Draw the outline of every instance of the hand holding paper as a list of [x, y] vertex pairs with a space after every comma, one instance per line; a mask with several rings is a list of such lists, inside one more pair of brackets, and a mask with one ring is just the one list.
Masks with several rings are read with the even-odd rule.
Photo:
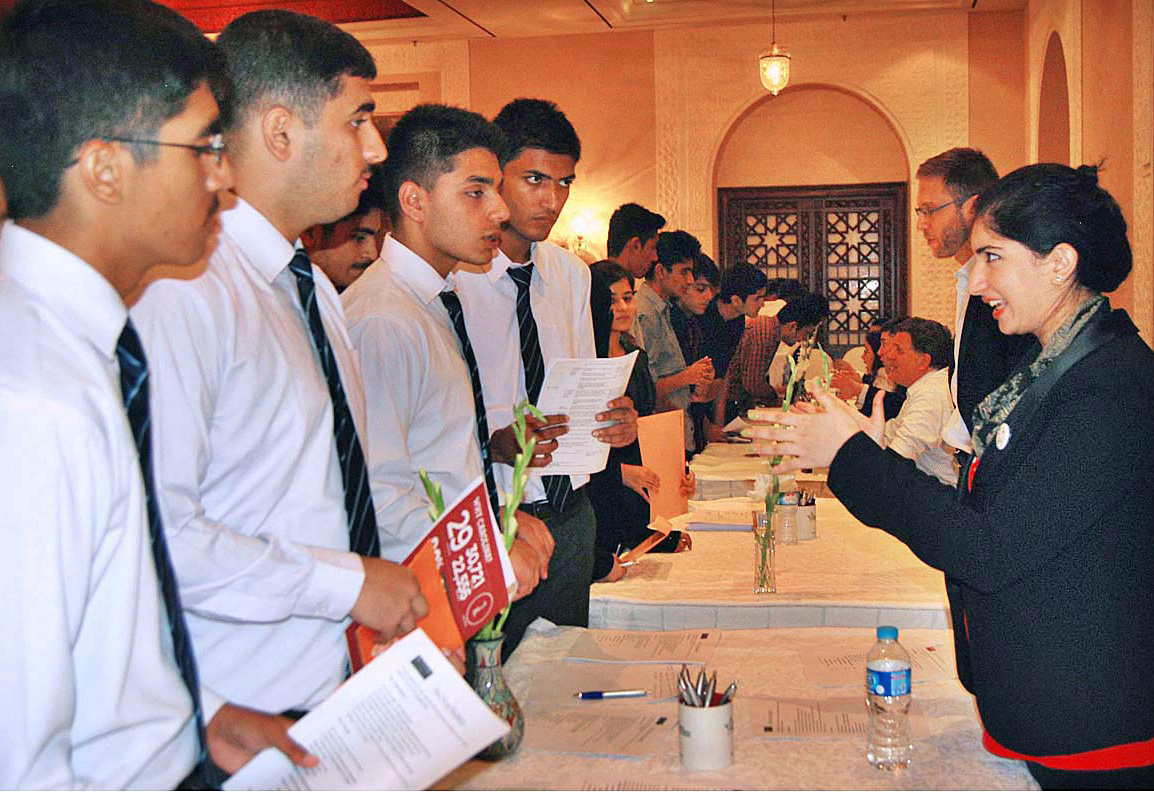
[[294, 767], [283, 753], [267, 748], [224, 784], [224, 789], [423, 789], [508, 731], [508, 727], [481, 701], [420, 629], [403, 638], [337, 689], [328, 699], [289, 729], [289, 734], [321, 760], [315, 768]]
[[629, 434], [628, 426], [624, 430], [604, 425], [603, 419], [617, 410], [626, 410], [615, 414], [627, 419], [632, 407], [618, 407], [606, 413], [604, 406], [623, 397], [636, 357], [635, 353], [616, 358], [560, 359], [552, 361], [549, 365], [537, 405], [544, 413], [568, 415], [569, 431], [553, 453], [549, 464], [537, 470], [548, 475], [595, 473], [603, 470], [607, 462], [609, 447], [598, 438], [608, 432], [614, 443], [623, 439], [614, 432]]

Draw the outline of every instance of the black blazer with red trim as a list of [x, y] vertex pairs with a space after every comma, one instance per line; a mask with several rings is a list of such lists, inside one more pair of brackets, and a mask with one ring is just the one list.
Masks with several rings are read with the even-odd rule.
[[946, 573], [961, 680], [976, 698], [982, 721], [992, 737], [1007, 748], [1035, 756], [1076, 753], [1154, 737], [1154, 358], [1124, 311], [1114, 311], [1105, 322], [1113, 337], [1066, 372], [1022, 426], [1013, 426], [1006, 448], [987, 447], [969, 492], [951, 490], [859, 433], [842, 446], [829, 469], [828, 486], [860, 521], [883, 529], [907, 544], [922, 560]]

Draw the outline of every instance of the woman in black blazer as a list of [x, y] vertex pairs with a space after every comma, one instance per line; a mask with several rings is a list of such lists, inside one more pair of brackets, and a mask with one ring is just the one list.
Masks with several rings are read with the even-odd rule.
[[780, 470], [830, 465], [828, 486], [858, 519], [902, 539], [923, 561], [946, 572], [960, 680], [975, 695], [984, 728], [983, 743], [994, 754], [1025, 760], [1043, 788], [1154, 788], [1154, 357], [1124, 310], [1113, 311], [1101, 293], [1115, 290], [1132, 268], [1125, 223], [1115, 201], [1097, 185], [1096, 169], [1041, 164], [1011, 172], [978, 199], [972, 241], [977, 257], [969, 288], [991, 306], [1002, 333], [1031, 333], [1040, 342], [1008, 380], [980, 403], [974, 413], [974, 454], [963, 468], [957, 492], [936, 482], [876, 444], [882, 426], [823, 393], [820, 412], [778, 415], [779, 427], [763, 432], [789, 457]]

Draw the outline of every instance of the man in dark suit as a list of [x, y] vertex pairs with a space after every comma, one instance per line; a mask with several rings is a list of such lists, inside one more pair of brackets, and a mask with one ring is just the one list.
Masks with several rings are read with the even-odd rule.
[[970, 243], [970, 231], [975, 218], [973, 208], [978, 194], [998, 180], [998, 174], [990, 161], [981, 151], [970, 148], [953, 148], [922, 162], [916, 173], [918, 187], [916, 208], [917, 225], [936, 259], [954, 258], [961, 267], [957, 272], [957, 297], [954, 336], [954, 364], [950, 372], [950, 385], [956, 411], [944, 436], [947, 443], [964, 452], [969, 452], [973, 409], [992, 391], [1006, 380], [1024, 354], [1035, 342], [1031, 336], [1003, 336], [989, 306], [967, 292], [974, 255]]

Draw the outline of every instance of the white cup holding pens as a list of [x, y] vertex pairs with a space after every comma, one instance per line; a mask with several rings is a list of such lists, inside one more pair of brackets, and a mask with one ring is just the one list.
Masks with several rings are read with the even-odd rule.
[[710, 771], [723, 769], [732, 766], [734, 760], [733, 737], [733, 709], [732, 698], [736, 691], [736, 682], [732, 683], [724, 692], [716, 691], [716, 671], [709, 682], [705, 682], [704, 670], [700, 671], [696, 685], [691, 682], [688, 672], [683, 665], [679, 685], [680, 690], [678, 728], [679, 732], [681, 765], [684, 769], [699, 771]]

